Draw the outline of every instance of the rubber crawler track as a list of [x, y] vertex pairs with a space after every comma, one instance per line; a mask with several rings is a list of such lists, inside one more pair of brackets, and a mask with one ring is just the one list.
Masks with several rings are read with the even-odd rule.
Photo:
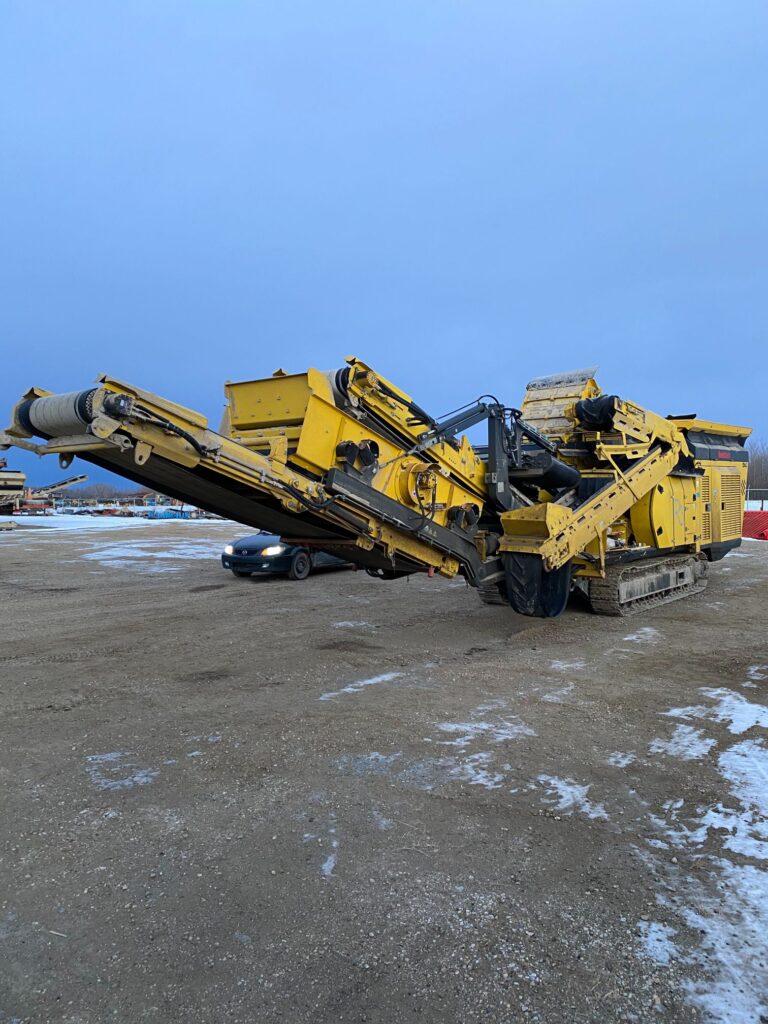
[[[613, 616], [626, 616], [638, 610], [665, 604], [703, 591], [707, 584], [706, 574], [707, 563], [698, 559], [696, 555], [686, 555], [646, 561], [634, 565], [616, 566], [607, 568], [605, 579], [590, 580], [589, 591], [589, 598], [592, 611], [597, 614]], [[659, 593], [640, 598], [621, 604], [619, 600], [619, 586], [621, 582], [634, 576], [640, 576], [648, 572], [651, 567], [656, 569], [681, 567], [696, 562], [696, 578], [694, 582]]]

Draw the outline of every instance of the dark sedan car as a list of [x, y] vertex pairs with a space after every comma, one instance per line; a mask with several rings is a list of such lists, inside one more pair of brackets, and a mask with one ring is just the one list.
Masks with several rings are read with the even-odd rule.
[[313, 569], [318, 568], [350, 566], [348, 562], [324, 552], [284, 544], [278, 536], [263, 533], [243, 537], [225, 546], [221, 557], [223, 567], [230, 570], [238, 577], [246, 577], [255, 574], [270, 574], [285, 575], [294, 580], [305, 580]]

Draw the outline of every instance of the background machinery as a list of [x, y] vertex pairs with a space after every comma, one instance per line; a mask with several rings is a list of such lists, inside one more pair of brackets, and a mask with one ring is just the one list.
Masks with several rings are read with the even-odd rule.
[[11, 514], [17, 510], [23, 498], [26, 480], [26, 476], [22, 471], [9, 469], [5, 459], [0, 458], [0, 514]]
[[87, 476], [81, 474], [49, 485], [34, 487], [26, 487], [26, 475], [21, 471], [9, 470], [5, 459], [0, 459], [0, 514], [44, 512], [53, 507], [52, 498], [63, 490], [87, 480]]
[[[286, 543], [333, 552], [385, 580], [419, 572], [464, 577], [485, 602], [506, 604], [525, 615], [560, 615], [574, 586], [585, 592], [595, 612], [618, 616], [640, 605], [676, 599], [704, 588], [706, 565], [740, 543], [749, 430], [684, 416], [664, 418], [614, 395], [603, 395], [590, 369], [531, 381], [519, 410], [489, 395], [437, 421], [400, 389], [353, 356], [343, 369], [326, 373], [318, 370], [226, 384], [227, 407], [218, 433], [198, 413], [105, 375], [89, 390], [58, 395], [32, 388], [16, 407], [0, 443], [58, 455], [65, 469], [75, 456], [217, 514], [280, 535]], [[481, 422], [487, 426], [487, 445], [472, 446], [464, 433]]]
[[52, 484], [27, 488], [19, 508], [20, 513], [45, 513], [53, 508], [55, 496], [60, 492], [87, 480], [87, 475], [80, 474]]
[[30, 501], [44, 501], [65, 490], [87, 480], [87, 476], [83, 474], [79, 474], [55, 483], [41, 486], [31, 487], [27, 489], [26, 496]]

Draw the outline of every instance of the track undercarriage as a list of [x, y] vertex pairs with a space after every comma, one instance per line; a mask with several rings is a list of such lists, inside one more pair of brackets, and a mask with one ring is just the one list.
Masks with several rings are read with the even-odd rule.
[[668, 603], [701, 592], [706, 588], [708, 563], [697, 555], [676, 555], [663, 558], [653, 558], [634, 563], [607, 566], [604, 579], [591, 579], [588, 584], [588, 596], [591, 609], [597, 614], [613, 616], [623, 616], [642, 609]]
[[[569, 588], [571, 592], [581, 590], [587, 598], [591, 610], [596, 614], [611, 616], [626, 616], [640, 610], [665, 604], [702, 592], [707, 586], [708, 563], [698, 555], [685, 554], [658, 558], [649, 558], [627, 564], [609, 565], [603, 579], [575, 579]], [[478, 595], [483, 604], [500, 606], [509, 605], [525, 614], [524, 609], [516, 607], [516, 595], [509, 590], [510, 575], [500, 571], [499, 577], [486, 582], [477, 588]]]

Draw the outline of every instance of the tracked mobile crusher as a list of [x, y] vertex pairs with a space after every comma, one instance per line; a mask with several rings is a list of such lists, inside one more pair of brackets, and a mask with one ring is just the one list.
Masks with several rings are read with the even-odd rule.
[[[438, 422], [358, 358], [349, 357], [343, 369], [327, 373], [318, 370], [226, 384], [227, 407], [218, 433], [198, 413], [105, 375], [86, 391], [56, 395], [34, 388], [19, 402], [0, 443], [58, 455], [65, 469], [75, 455], [131, 480], [251, 526], [279, 534], [287, 543], [318, 547], [344, 556], [385, 581], [417, 572], [464, 577], [486, 603], [504, 603], [525, 615], [560, 615], [574, 586], [585, 592], [595, 612], [617, 616], [644, 604], [676, 599], [705, 587], [706, 565], [739, 544], [746, 482], [748, 429], [687, 417], [666, 418], [600, 390], [590, 369], [531, 381], [519, 411], [488, 395]], [[463, 432], [483, 421], [487, 426], [487, 445], [473, 448]]]

